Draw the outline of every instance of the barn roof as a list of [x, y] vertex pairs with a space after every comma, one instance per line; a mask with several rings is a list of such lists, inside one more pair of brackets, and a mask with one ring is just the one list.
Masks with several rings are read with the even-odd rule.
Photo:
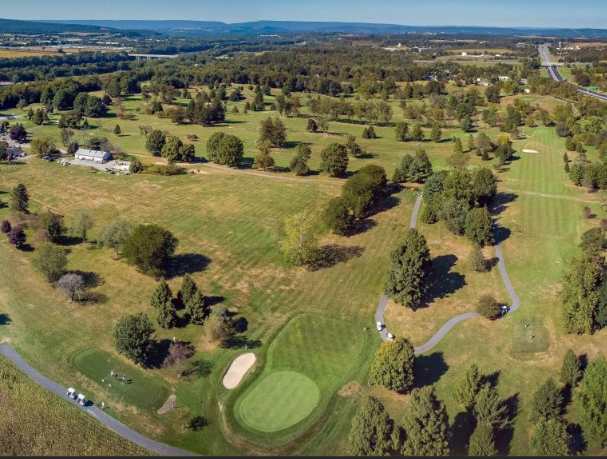
[[106, 157], [111, 154], [108, 152], [79, 148], [76, 153], [76, 155], [80, 155], [87, 156], [95, 158], [100, 158], [102, 159]]

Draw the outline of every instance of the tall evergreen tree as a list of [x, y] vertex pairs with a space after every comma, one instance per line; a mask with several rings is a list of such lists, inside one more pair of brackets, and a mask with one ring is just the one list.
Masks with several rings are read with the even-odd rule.
[[503, 428], [506, 422], [506, 407], [502, 404], [497, 391], [495, 387], [488, 383], [486, 383], [477, 394], [473, 412], [477, 423], [486, 423], [492, 426], [493, 430]]
[[405, 456], [448, 456], [450, 451], [448, 434], [449, 430], [448, 416], [444, 403], [437, 399], [434, 386], [427, 386], [420, 389], [414, 389], [411, 394], [411, 399], [407, 412], [404, 417], [402, 427], [405, 432], [405, 438], [400, 452]]
[[580, 360], [573, 350], [574, 349], [569, 348], [566, 352], [560, 372], [560, 380], [565, 384], [571, 387], [575, 387], [578, 383], [582, 376], [581, 360]]
[[431, 268], [430, 253], [426, 240], [423, 235], [416, 230], [411, 228], [406, 233], [404, 240], [396, 250], [391, 254], [391, 264], [385, 289], [387, 295], [399, 304], [406, 306], [414, 310], [419, 307], [423, 296], [427, 290], [426, 279]]
[[478, 423], [470, 438], [468, 448], [468, 456], [483, 457], [488, 457], [497, 456], [498, 452], [495, 446], [493, 427], [488, 422], [481, 422], [483, 423]]
[[170, 288], [163, 278], [157, 285], [150, 299], [150, 303], [154, 309], [160, 310], [163, 306], [172, 301], [173, 297], [172, 292]]
[[392, 442], [391, 437], [394, 427], [394, 423], [390, 418], [384, 407], [375, 397], [365, 395], [352, 421], [352, 426], [348, 438], [348, 446], [349, 454], [353, 456], [383, 456], [388, 455], [392, 448]]
[[158, 310], [157, 319], [158, 324], [163, 328], [168, 329], [175, 327], [177, 323], [178, 318], [172, 301], [169, 301], [160, 306]]
[[477, 396], [482, 387], [482, 376], [480, 373], [476, 364], [472, 364], [468, 369], [456, 389], [454, 396], [455, 400], [466, 410], [471, 410], [473, 407]]
[[540, 420], [557, 419], [561, 417], [563, 404], [563, 397], [561, 389], [557, 385], [553, 378], [549, 378], [546, 382], [541, 385], [534, 393], [529, 415], [529, 419], [531, 422], [536, 423]]
[[600, 448], [607, 446], [607, 361], [602, 357], [597, 360], [589, 364], [585, 371], [577, 393], [576, 403], [578, 410], [580, 422], [586, 439], [592, 444]]
[[210, 312], [207, 306], [205, 298], [201, 291], [197, 289], [186, 305], [186, 316], [191, 324], [199, 325], [203, 325], [205, 320], [208, 316]]
[[188, 273], [183, 278], [181, 287], [177, 295], [178, 300], [184, 307], [188, 304], [198, 290], [198, 288], [191, 275]]
[[530, 451], [533, 456], [570, 456], [570, 448], [571, 437], [566, 424], [561, 418], [552, 418], [547, 420], [543, 419], [538, 422], [533, 431], [530, 438]]
[[26, 186], [23, 184], [19, 184], [12, 190], [10, 208], [11, 212], [16, 212], [28, 214], [29, 212], [29, 195]]

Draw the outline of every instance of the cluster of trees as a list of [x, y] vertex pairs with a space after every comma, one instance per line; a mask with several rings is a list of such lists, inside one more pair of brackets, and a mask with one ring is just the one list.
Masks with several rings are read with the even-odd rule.
[[480, 168], [471, 173], [462, 169], [457, 169], [450, 172], [441, 171], [430, 176], [424, 185], [423, 196], [426, 205], [420, 218], [424, 223], [432, 224], [438, 221], [443, 221], [450, 232], [457, 235], [465, 235], [472, 242], [481, 246], [492, 243], [493, 239], [492, 219], [486, 206], [490, 205], [496, 195], [497, 189], [496, 179], [490, 169]]
[[155, 289], [151, 297], [151, 305], [157, 312], [157, 322], [162, 328], [169, 329], [177, 326], [179, 321], [178, 310], [185, 309], [184, 318], [189, 324], [203, 325], [210, 313], [210, 309], [207, 304], [206, 299], [190, 275], [188, 273], [183, 279], [181, 287], [176, 298], [173, 298], [173, 294], [170, 288], [164, 279], [161, 280]]
[[590, 333], [607, 326], [607, 265], [602, 252], [607, 246], [604, 231], [600, 228], [595, 228], [584, 233], [581, 244], [583, 254], [572, 259], [570, 264], [563, 275], [560, 296], [563, 311], [562, 318], [564, 327], [567, 333], [575, 333], [579, 334]]
[[165, 157], [170, 164], [177, 162], [193, 162], [195, 159], [195, 146], [192, 144], [184, 144], [177, 136], [168, 136], [160, 130], [152, 130], [146, 134], [146, 150], [150, 152], [152, 155]]
[[396, 183], [412, 182], [415, 183], [424, 183], [432, 174], [432, 165], [424, 149], [418, 148], [413, 156], [407, 153], [402, 159], [400, 164], [396, 169], [393, 176], [392, 181]]
[[362, 168], [354, 175], [349, 178], [343, 186], [341, 196], [331, 199], [324, 208], [322, 215], [322, 220], [326, 228], [335, 234], [344, 235], [349, 231], [355, 219], [361, 219], [366, 217], [380, 198], [386, 195], [387, 179], [385, 171], [381, 166], [369, 165]]
[[445, 404], [437, 398], [434, 386], [413, 389], [415, 360], [413, 347], [409, 341], [404, 338], [398, 338], [393, 341], [387, 341], [382, 344], [376, 355], [371, 367], [369, 378], [370, 384], [380, 384], [391, 390], [403, 393], [411, 391], [409, 405], [400, 425], [390, 418], [384, 407], [375, 397], [369, 396], [364, 397], [353, 419], [348, 439], [349, 454], [356, 456], [381, 456], [395, 454], [406, 456], [445, 456], [449, 454], [449, 441], [450, 433], [448, 416]]
[[576, 162], [570, 167], [567, 161], [566, 163], [565, 170], [569, 172], [569, 177], [574, 185], [579, 186], [583, 186], [591, 190], [599, 189], [603, 190], [607, 189], [607, 168], [604, 164], [596, 163], [587, 163], [582, 161]]

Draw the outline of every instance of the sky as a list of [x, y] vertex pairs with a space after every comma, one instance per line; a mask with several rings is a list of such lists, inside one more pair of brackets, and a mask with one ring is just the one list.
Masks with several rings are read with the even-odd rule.
[[[464, 25], [526, 27], [607, 28], [607, 5], [605, 0], [586, 0], [580, 3], [562, 0], [220, 0], [103, 0], [96, 2], [77, 0], [20, 0], [17, 8], [3, 8], [0, 17], [14, 19], [151, 19], [155, 20], [172, 19], [218, 21], [230, 23], [263, 20], [368, 22], [410, 25]], [[10, 0], [0, 0], [1, 5]]]

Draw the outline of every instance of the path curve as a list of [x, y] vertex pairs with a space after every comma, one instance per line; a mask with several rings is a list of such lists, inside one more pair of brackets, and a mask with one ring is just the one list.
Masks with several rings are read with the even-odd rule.
[[[477, 312], [466, 312], [458, 315], [448, 320], [427, 342], [420, 346], [414, 348], [415, 354], [418, 355], [428, 352], [433, 348], [458, 324], [463, 321], [480, 316]], [[498, 268], [508, 294], [511, 300], [511, 304], [509, 312], [514, 312], [520, 308], [521, 302], [519, 297], [515, 290], [508, 273], [507, 270], [501, 244], [497, 243], [495, 246], [495, 253], [498, 259]], [[384, 324], [384, 315], [388, 300], [387, 295], [383, 295], [380, 301], [375, 316], [375, 321]], [[423, 198], [421, 193], [417, 196], [410, 223], [410, 228], [416, 228], [419, 212]], [[380, 336], [383, 341], [387, 340], [388, 328], [384, 326], [379, 332]], [[497, 223], [494, 223], [494, 231], [497, 236], [498, 227]]]
[[[95, 406], [82, 406], [73, 401], [72, 404], [91, 416], [122, 437], [140, 446], [163, 456], [200, 456], [198, 454], [155, 441], [129, 428], [111, 416]], [[27, 363], [12, 347], [7, 344], [0, 344], [0, 353], [11, 361], [23, 372], [38, 384], [63, 399], [67, 401], [66, 395], [67, 389], [63, 387], [41, 374]]]

